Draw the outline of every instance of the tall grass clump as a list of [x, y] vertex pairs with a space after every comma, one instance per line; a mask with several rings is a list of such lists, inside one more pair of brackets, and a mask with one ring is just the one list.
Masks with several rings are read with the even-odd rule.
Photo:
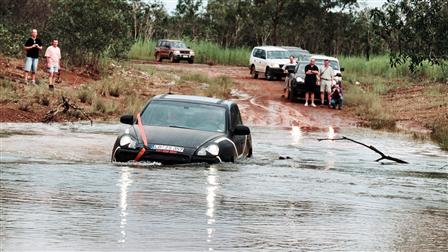
[[431, 129], [431, 139], [437, 143], [444, 150], [448, 150], [448, 118], [444, 117], [446, 118], [440, 118], [436, 120], [430, 125], [429, 125]]
[[339, 56], [340, 65], [345, 68], [344, 78], [351, 82], [367, 80], [372, 77], [381, 77], [389, 80], [398, 79], [427, 79], [431, 81], [448, 82], [448, 62], [444, 62], [440, 65], [432, 65], [427, 62], [423, 62], [421, 66], [417, 67], [414, 73], [410, 71], [408, 62], [394, 67], [390, 67], [390, 61], [389, 56], [385, 55], [372, 56], [368, 62], [364, 57], [356, 56]]
[[[244, 66], [248, 65], [250, 52], [250, 48], [243, 47], [233, 48], [226, 48], [212, 42], [201, 40], [183, 40], [195, 53], [195, 63], [211, 64], [234, 65]], [[147, 60], [154, 59], [154, 49], [156, 44], [156, 40], [138, 40], [131, 48], [128, 54], [129, 58]]]
[[231, 88], [232, 88], [234, 84], [231, 78], [227, 76], [218, 76], [220, 77], [212, 78], [211, 80], [208, 87], [207, 88], [203, 90], [202, 95], [210, 97], [221, 98], [225, 99], [230, 97]]
[[13, 83], [8, 80], [0, 80], [0, 101], [13, 101], [17, 99], [18, 99], [18, 95], [16, 91], [16, 88]]
[[392, 112], [385, 106], [384, 107], [380, 97], [377, 93], [373, 92], [366, 92], [359, 87], [350, 85], [349, 88], [346, 89], [344, 97], [344, 102], [348, 105], [354, 107], [356, 114], [366, 121], [366, 125], [374, 129], [383, 129], [394, 130], [396, 125]]
[[139, 40], [133, 44], [128, 54], [128, 57], [132, 59], [140, 59], [147, 60], [154, 59], [154, 49], [156, 44], [156, 40]]

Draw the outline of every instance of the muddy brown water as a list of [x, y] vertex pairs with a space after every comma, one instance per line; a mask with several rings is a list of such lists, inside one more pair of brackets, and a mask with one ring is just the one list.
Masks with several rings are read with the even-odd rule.
[[[448, 169], [447, 154], [431, 143], [414, 141], [403, 135], [354, 128], [343, 130], [336, 135], [345, 135], [375, 146], [386, 153], [409, 161], [408, 165], [373, 162], [379, 156], [370, 150], [349, 142], [318, 142], [316, 138], [327, 137], [331, 130], [306, 131], [299, 128], [285, 128], [253, 127], [254, 157], [234, 164], [165, 166], [154, 164], [113, 164], [109, 162], [111, 149], [116, 135], [126, 126], [115, 124], [52, 124], [1, 124], [1, 247], [4, 251], [33, 250], [56, 251], [73, 250], [96, 251], [150, 251], [179, 250], [188, 251], [221, 250], [225, 251], [262, 250], [415, 250], [447, 251], [448, 230]], [[289, 156], [293, 159], [279, 160], [279, 156]]]

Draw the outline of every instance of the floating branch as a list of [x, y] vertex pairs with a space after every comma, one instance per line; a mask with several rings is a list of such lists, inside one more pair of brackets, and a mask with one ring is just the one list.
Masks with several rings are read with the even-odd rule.
[[53, 119], [60, 113], [65, 113], [70, 109], [74, 109], [72, 110], [79, 111], [84, 117], [84, 118], [88, 119], [92, 126], [93, 122], [92, 119], [85, 113], [83, 109], [80, 108], [74, 104], [69, 101], [69, 99], [64, 96], [61, 96], [61, 101], [58, 106], [54, 109], [52, 109], [47, 112], [41, 122], [48, 123], [55, 120]]
[[353, 142], [359, 144], [368, 148], [379, 154], [381, 157], [374, 161], [378, 162], [384, 159], [385, 159], [397, 162], [398, 163], [407, 164], [409, 163], [405, 161], [397, 158], [386, 155], [373, 146], [370, 145], [370, 146], [363, 143], [347, 137], [344, 136], [340, 138], [330, 139], [332, 138], [316, 139], [319, 141], [334, 141], [345, 140]]

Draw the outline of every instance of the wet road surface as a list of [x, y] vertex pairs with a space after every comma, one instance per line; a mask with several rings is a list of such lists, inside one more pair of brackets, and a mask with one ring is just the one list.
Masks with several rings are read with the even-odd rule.
[[[1, 148], [1, 246], [5, 251], [28, 250], [86, 250], [104, 251], [117, 250], [136, 251], [185, 250], [189, 251], [220, 250], [232, 251], [269, 249], [290, 250], [425, 250], [440, 251], [447, 250], [448, 224], [448, 161], [447, 154], [431, 143], [414, 141], [403, 135], [352, 128], [336, 133], [373, 145], [387, 154], [409, 161], [408, 165], [373, 162], [379, 156], [367, 148], [348, 142], [317, 142], [317, 138], [325, 137], [333, 132], [325, 130], [308, 132], [300, 128], [279, 128], [253, 127], [254, 158], [233, 164], [172, 166], [116, 164], [109, 163], [111, 150], [116, 134], [126, 126], [110, 124], [83, 125], [79, 124], [3, 124], [0, 132]], [[279, 160], [279, 156], [288, 156], [293, 159]]]

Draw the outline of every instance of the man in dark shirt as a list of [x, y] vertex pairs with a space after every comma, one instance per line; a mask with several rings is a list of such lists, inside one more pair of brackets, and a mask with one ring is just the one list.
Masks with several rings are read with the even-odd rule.
[[24, 48], [26, 52], [26, 56], [24, 69], [25, 73], [25, 82], [28, 83], [28, 77], [30, 71], [32, 75], [32, 83], [35, 84], [35, 74], [37, 70], [38, 65], [39, 51], [42, 50], [42, 41], [38, 38], [37, 37], [37, 30], [33, 29], [31, 33], [31, 37], [25, 42], [24, 47]]
[[317, 86], [317, 75], [319, 74], [319, 70], [317, 66], [315, 64], [315, 59], [313, 58], [312, 57], [309, 64], [305, 66], [305, 92], [306, 90], [305, 97], [305, 106], [308, 106], [308, 101], [311, 96], [311, 105], [312, 107], [316, 107], [315, 103], [314, 102], [315, 91]]

